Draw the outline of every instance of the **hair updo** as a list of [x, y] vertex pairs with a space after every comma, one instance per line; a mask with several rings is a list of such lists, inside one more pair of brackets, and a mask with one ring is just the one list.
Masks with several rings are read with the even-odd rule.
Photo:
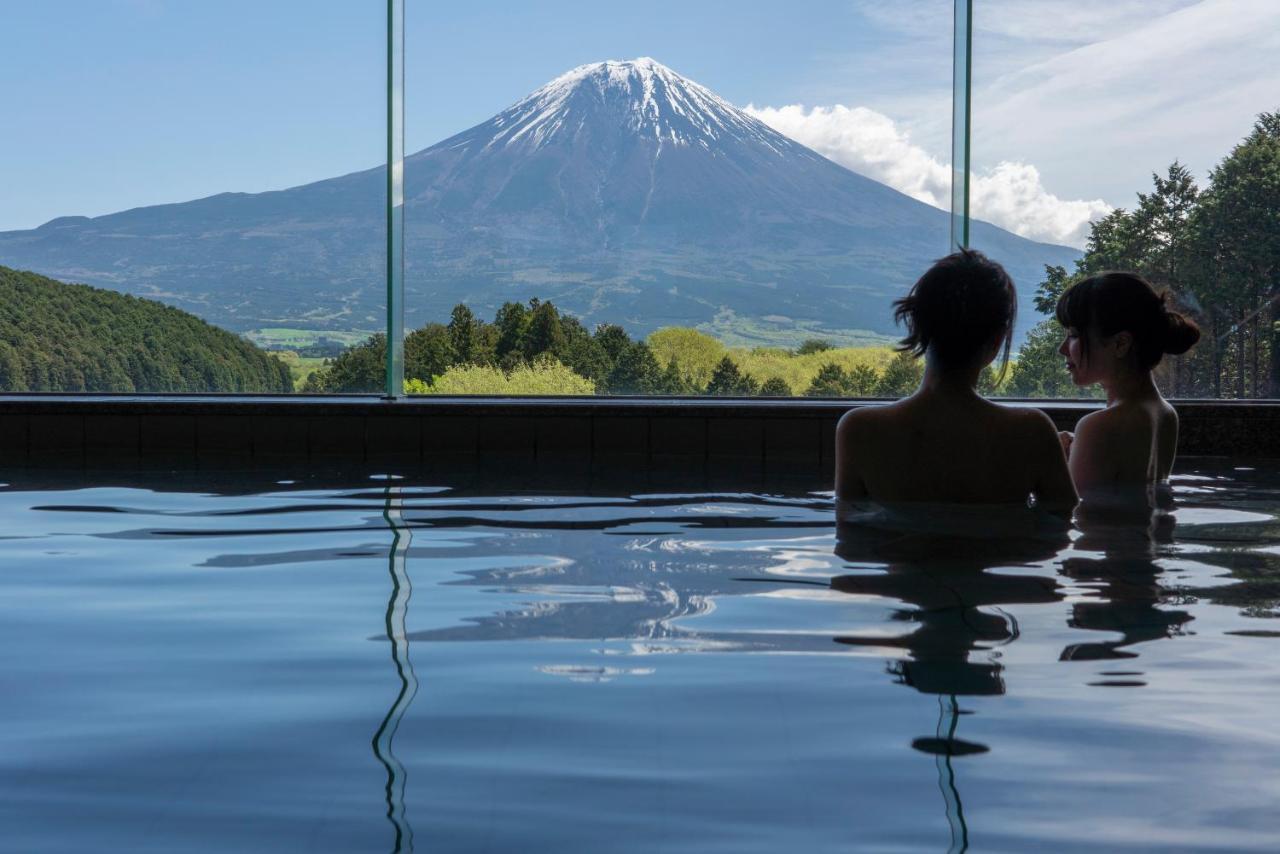
[[907, 334], [896, 349], [920, 356], [929, 350], [944, 367], [961, 367], [973, 364], [995, 340], [1004, 337], [1001, 374], [1008, 365], [1017, 306], [1017, 297], [1013, 282], [1002, 266], [975, 250], [963, 249], [937, 261], [914, 285], [906, 296], [893, 302], [895, 321], [906, 326]]
[[[1056, 317], [1061, 326], [1074, 328], [1083, 333], [1094, 329], [1100, 337], [1108, 337], [1127, 330], [1133, 337], [1135, 354], [1140, 367], [1148, 370], [1155, 367], [1166, 353], [1175, 355], [1186, 352], [1200, 339], [1200, 331], [1195, 322], [1168, 307], [1168, 292], [1157, 293], [1150, 283], [1139, 274], [1128, 272], [1106, 272], [1081, 281], [1062, 294], [1056, 306]], [[1087, 355], [1089, 335], [1081, 335], [1082, 351]]]

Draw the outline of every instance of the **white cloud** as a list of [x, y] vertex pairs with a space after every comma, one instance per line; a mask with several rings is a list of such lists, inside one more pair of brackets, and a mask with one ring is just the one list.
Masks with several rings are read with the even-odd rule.
[[[748, 106], [745, 110], [772, 127], [847, 168], [888, 185], [920, 201], [945, 209], [950, 208], [951, 166], [919, 146], [889, 117], [864, 107], [804, 107], [796, 104], [777, 108]], [[1111, 208], [1101, 200], [1063, 200], [1046, 190], [1034, 165], [1004, 160], [992, 168], [973, 174], [970, 201], [973, 215], [1027, 238], [1082, 247], [1090, 221], [1106, 214]]]
[[1251, 127], [1255, 114], [1280, 107], [1280, 3], [1275, 0], [1203, 0], [1162, 15], [1154, 15], [1122, 35], [1104, 30], [1083, 47], [1042, 51], [1037, 60], [990, 80], [977, 80], [974, 95], [974, 150], [994, 160], [1019, 156], [1035, 162], [1057, 181], [1067, 181], [1082, 194], [1101, 195], [1116, 204], [1131, 204], [1135, 192], [1148, 188], [1150, 173], [1160, 171], [1177, 158], [1204, 176]]

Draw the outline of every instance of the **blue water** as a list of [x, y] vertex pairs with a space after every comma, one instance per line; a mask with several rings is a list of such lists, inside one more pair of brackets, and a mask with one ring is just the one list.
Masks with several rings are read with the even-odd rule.
[[496, 851], [674, 852], [1278, 850], [1280, 827], [1280, 480], [1263, 464], [1188, 462], [1179, 467], [1172, 523], [1005, 540], [836, 531], [830, 494], [511, 494], [414, 480], [369, 479], [340, 489], [304, 479], [245, 490], [227, 482], [122, 486], [120, 476], [82, 477], [77, 487], [11, 482], [0, 488], [0, 844], [4, 852]]

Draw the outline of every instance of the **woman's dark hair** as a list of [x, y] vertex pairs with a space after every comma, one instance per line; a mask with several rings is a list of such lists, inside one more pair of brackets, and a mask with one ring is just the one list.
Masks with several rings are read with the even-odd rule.
[[972, 364], [994, 340], [1003, 335], [1004, 343], [1000, 374], [1002, 378], [1008, 364], [1017, 309], [1017, 297], [1013, 282], [1002, 266], [975, 250], [963, 249], [937, 261], [914, 285], [906, 296], [893, 302], [895, 321], [904, 324], [908, 333], [896, 349], [920, 356], [930, 350], [943, 366], [958, 367]]
[[1082, 333], [1080, 340], [1082, 351], [1087, 357], [1090, 330], [1094, 330], [1103, 338], [1126, 330], [1133, 336], [1135, 354], [1140, 367], [1149, 370], [1158, 364], [1165, 353], [1180, 354], [1190, 349], [1200, 338], [1200, 331], [1195, 322], [1167, 307], [1168, 292], [1157, 293], [1150, 283], [1140, 275], [1130, 272], [1105, 272], [1077, 283], [1062, 294], [1057, 303], [1056, 317], [1061, 326], [1073, 328]]

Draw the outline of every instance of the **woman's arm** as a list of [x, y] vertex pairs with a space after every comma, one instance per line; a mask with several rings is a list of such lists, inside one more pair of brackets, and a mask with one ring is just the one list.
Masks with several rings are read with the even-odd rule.
[[1115, 470], [1116, 437], [1111, 435], [1109, 411], [1103, 410], [1086, 416], [1078, 423], [1069, 463], [1070, 473], [1076, 489], [1082, 495], [1106, 489], [1114, 484], [1116, 469]]
[[[1033, 421], [1033, 439], [1031, 446], [1037, 474], [1034, 488], [1037, 504], [1042, 509], [1069, 515], [1078, 502], [1078, 497], [1067, 462], [1064, 443], [1050, 417], [1037, 410], [1031, 410]], [[1075, 450], [1074, 443], [1071, 450], [1074, 456]]]
[[843, 415], [836, 429], [835, 452], [835, 493], [838, 501], [847, 501], [867, 498], [868, 494], [862, 479], [858, 461], [860, 421], [857, 410], [851, 410]]

